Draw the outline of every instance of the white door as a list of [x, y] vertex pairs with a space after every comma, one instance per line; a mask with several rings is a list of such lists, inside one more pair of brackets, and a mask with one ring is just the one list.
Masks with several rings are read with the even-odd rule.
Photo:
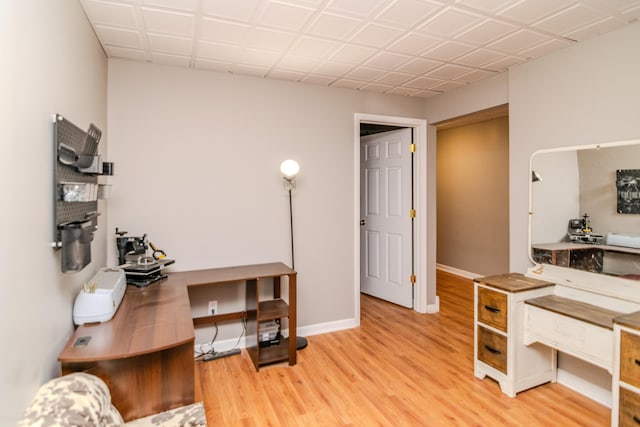
[[361, 215], [360, 236], [361, 292], [407, 307], [413, 308], [413, 287], [411, 283], [412, 265], [412, 229], [410, 213], [411, 204], [412, 179], [410, 146], [412, 129], [406, 128], [398, 130], [361, 137], [360, 197]]

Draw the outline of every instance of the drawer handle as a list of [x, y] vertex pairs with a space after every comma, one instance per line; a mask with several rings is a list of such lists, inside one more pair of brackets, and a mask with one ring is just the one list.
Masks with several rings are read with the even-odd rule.
[[501, 309], [499, 308], [487, 305], [485, 305], [484, 308], [489, 311], [494, 313], [498, 313], [501, 312]]
[[634, 359], [635, 363], [635, 364], [640, 365], [640, 360], [636, 359]]
[[491, 347], [488, 345], [484, 345], [485, 349], [494, 354], [502, 354], [502, 352], [501, 351]]
[[633, 417], [633, 421], [638, 424], [640, 424], [640, 418], [638, 418], [635, 414]]

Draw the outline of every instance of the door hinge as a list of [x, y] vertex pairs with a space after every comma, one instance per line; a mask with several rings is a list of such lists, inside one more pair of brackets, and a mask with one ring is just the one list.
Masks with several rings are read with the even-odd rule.
[[414, 209], [410, 209], [410, 210], [409, 214], [410, 218], [416, 218], [416, 210]]
[[411, 153], [415, 153], [416, 151], [416, 145], [415, 143], [411, 143], [410, 146], [410, 151]]
[[415, 274], [412, 274], [410, 277], [410, 281], [412, 285], [415, 284], [416, 280], [416, 278]]

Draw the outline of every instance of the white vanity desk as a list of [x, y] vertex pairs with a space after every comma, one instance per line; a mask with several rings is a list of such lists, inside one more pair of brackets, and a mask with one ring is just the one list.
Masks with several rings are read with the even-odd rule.
[[[544, 264], [531, 268], [525, 276], [514, 274], [475, 279], [475, 375], [479, 378], [490, 377], [499, 382], [502, 391], [512, 397], [522, 390], [549, 382], [555, 382], [557, 377], [557, 351], [565, 353], [607, 370], [612, 376], [611, 426], [640, 425], [640, 281], [600, 275]], [[501, 316], [505, 319], [504, 323], [495, 320]]]

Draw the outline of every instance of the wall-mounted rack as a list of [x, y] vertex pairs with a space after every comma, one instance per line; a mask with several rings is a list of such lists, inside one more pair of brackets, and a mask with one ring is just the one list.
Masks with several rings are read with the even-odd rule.
[[107, 187], [98, 183], [98, 175], [113, 175], [113, 163], [103, 162], [97, 151], [102, 132], [92, 123], [85, 132], [59, 114], [55, 114], [54, 119], [54, 239], [53, 248], [62, 250], [61, 263], [62, 272], [76, 272], [82, 270], [91, 260], [91, 245], [93, 234], [97, 228], [98, 206], [97, 201]]

